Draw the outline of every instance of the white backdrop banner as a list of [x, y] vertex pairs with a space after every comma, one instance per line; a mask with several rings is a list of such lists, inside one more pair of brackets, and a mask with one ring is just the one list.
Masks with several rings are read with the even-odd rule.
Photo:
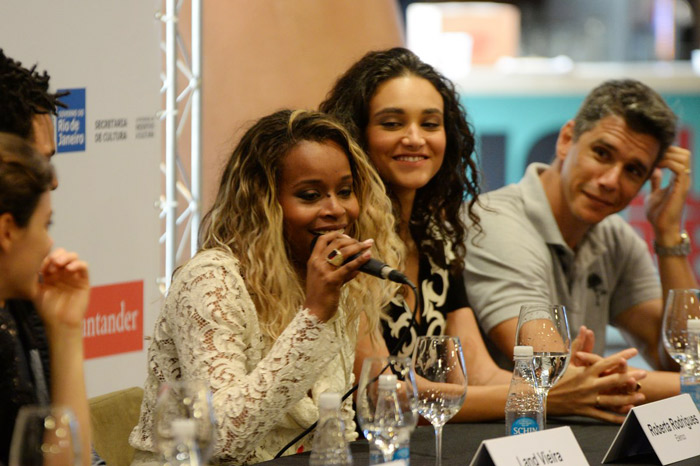
[[160, 304], [156, 280], [160, 272], [159, 222], [158, 211], [154, 206], [160, 195], [162, 179], [159, 170], [161, 155], [160, 121], [154, 116], [161, 107], [160, 89], [161, 55], [159, 47], [160, 27], [154, 15], [160, 5], [158, 1], [130, 0], [115, 1], [98, 0], [3, 0], [0, 4], [0, 45], [6, 55], [22, 62], [26, 68], [36, 64], [51, 75], [51, 90], [70, 90], [70, 95], [62, 99], [69, 107], [60, 111], [56, 120], [57, 154], [52, 158], [58, 172], [59, 188], [53, 193], [54, 221], [52, 233], [56, 245], [76, 251], [89, 263], [92, 283], [91, 303], [84, 325], [88, 395], [92, 396], [135, 385], [142, 386], [146, 374], [144, 334], [150, 335]]

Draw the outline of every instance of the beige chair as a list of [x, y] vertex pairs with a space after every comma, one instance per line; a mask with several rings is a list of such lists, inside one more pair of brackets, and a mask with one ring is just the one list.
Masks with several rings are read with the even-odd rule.
[[92, 427], [92, 437], [93, 447], [109, 466], [129, 466], [134, 456], [134, 449], [128, 444], [128, 438], [132, 430], [138, 421], [143, 394], [143, 389], [139, 387], [132, 387], [89, 399], [90, 414]]

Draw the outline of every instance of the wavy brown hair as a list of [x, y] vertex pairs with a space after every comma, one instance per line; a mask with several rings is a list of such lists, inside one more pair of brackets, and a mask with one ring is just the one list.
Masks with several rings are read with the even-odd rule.
[[[394, 221], [389, 200], [379, 177], [365, 154], [341, 125], [329, 116], [319, 112], [299, 110], [282, 110], [258, 120], [243, 136], [227, 162], [213, 207], [203, 218], [200, 237], [202, 249], [219, 249], [233, 254], [240, 262], [241, 270], [258, 312], [263, 332], [272, 339], [276, 338], [291, 321], [304, 301], [303, 283], [294, 268], [289, 247], [283, 234], [283, 212], [278, 200], [278, 184], [282, 161], [293, 148], [304, 141], [322, 142], [331, 141], [337, 144], [348, 158], [353, 178], [353, 188], [360, 206], [360, 216], [346, 233], [358, 239], [375, 238], [373, 254], [398, 267], [403, 246], [394, 229]], [[370, 329], [378, 328], [379, 315], [396, 291], [396, 286], [361, 273], [345, 285], [341, 296], [340, 307], [347, 315], [348, 331], [355, 335], [356, 320], [362, 311], [366, 314]]]
[[[423, 187], [417, 191], [409, 226], [413, 238], [425, 254], [442, 267], [449, 267], [454, 273], [463, 270], [466, 251], [465, 244], [467, 229], [460, 215], [463, 203], [467, 201], [467, 213], [477, 233], [481, 231], [478, 214], [472, 209], [479, 196], [479, 173], [475, 157], [475, 138], [464, 108], [460, 103], [453, 83], [429, 65], [423, 62], [412, 52], [403, 48], [393, 48], [388, 50], [369, 52], [339, 78], [320, 106], [320, 110], [333, 115], [343, 123], [364, 149], [368, 149], [366, 131], [369, 120], [369, 110], [370, 102], [379, 86], [386, 81], [403, 76], [417, 76], [430, 82], [442, 97], [444, 106], [444, 123], [447, 142], [443, 164], [435, 176]], [[446, 257], [444, 245], [446, 241], [452, 244], [455, 257], [451, 260]], [[388, 186], [388, 191], [394, 200], [394, 209], [398, 211], [399, 207]]]
[[54, 174], [52, 166], [48, 160], [37, 152], [29, 142], [13, 134], [0, 132], [0, 214], [10, 213], [18, 227], [23, 228], [27, 226], [43, 194], [51, 189]]

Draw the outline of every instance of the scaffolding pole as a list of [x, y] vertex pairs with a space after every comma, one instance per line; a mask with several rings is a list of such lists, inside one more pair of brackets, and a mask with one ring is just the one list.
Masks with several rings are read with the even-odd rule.
[[[165, 122], [165, 146], [164, 163], [161, 167], [165, 177], [164, 192], [160, 202], [160, 217], [164, 219], [164, 232], [159, 241], [164, 244], [164, 276], [159, 279], [160, 290], [165, 293], [169, 287], [172, 275], [179, 261], [189, 236], [189, 257], [193, 256], [198, 248], [198, 234], [201, 217], [201, 186], [202, 182], [201, 161], [202, 102], [201, 93], [202, 47], [201, 35], [202, 29], [202, 0], [191, 0], [191, 59], [179, 33], [182, 0], [165, 0], [165, 14], [158, 13], [157, 18], [161, 20], [165, 28], [165, 42], [161, 45], [165, 55], [165, 67], [162, 90], [165, 94], [165, 108], [160, 115]], [[178, 150], [178, 139], [186, 127], [185, 123], [189, 117], [190, 145], [190, 173], [188, 177], [181, 162]], [[187, 78], [188, 84], [178, 96], [178, 71]], [[178, 206], [185, 204], [184, 212], [178, 213]], [[185, 201], [181, 204], [178, 199], [178, 194]]]

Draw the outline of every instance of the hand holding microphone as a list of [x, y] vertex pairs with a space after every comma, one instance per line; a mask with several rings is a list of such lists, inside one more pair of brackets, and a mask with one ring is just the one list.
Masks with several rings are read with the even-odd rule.
[[[370, 259], [370, 249], [373, 243], [371, 239], [362, 243], [338, 231], [334, 231], [319, 236], [315, 236], [311, 244], [311, 253], [307, 262], [306, 279], [306, 298], [305, 305], [320, 319], [325, 321], [331, 318], [337, 310], [342, 285], [355, 277], [359, 272], [359, 267]], [[352, 261], [345, 258], [353, 256]]]
[[404, 275], [380, 261], [370, 257], [370, 249], [373, 243], [371, 239], [360, 242], [340, 232], [336, 231], [319, 236], [315, 236], [311, 244], [311, 255], [307, 264], [307, 278], [306, 289], [307, 293], [306, 306], [322, 320], [326, 320], [332, 316], [337, 309], [341, 286], [346, 282], [354, 278], [358, 272], [364, 272], [383, 279], [387, 279], [412, 286], [411, 282]]
[[[359, 271], [369, 274], [381, 279], [386, 279], [402, 284], [413, 285], [404, 274], [377, 259], [371, 258], [359, 267]], [[340, 250], [334, 249], [327, 258], [327, 261], [333, 265], [340, 266], [348, 263], [360, 256], [361, 252], [356, 253], [346, 259]], [[315, 236], [311, 244], [312, 251], [319, 236]]]

